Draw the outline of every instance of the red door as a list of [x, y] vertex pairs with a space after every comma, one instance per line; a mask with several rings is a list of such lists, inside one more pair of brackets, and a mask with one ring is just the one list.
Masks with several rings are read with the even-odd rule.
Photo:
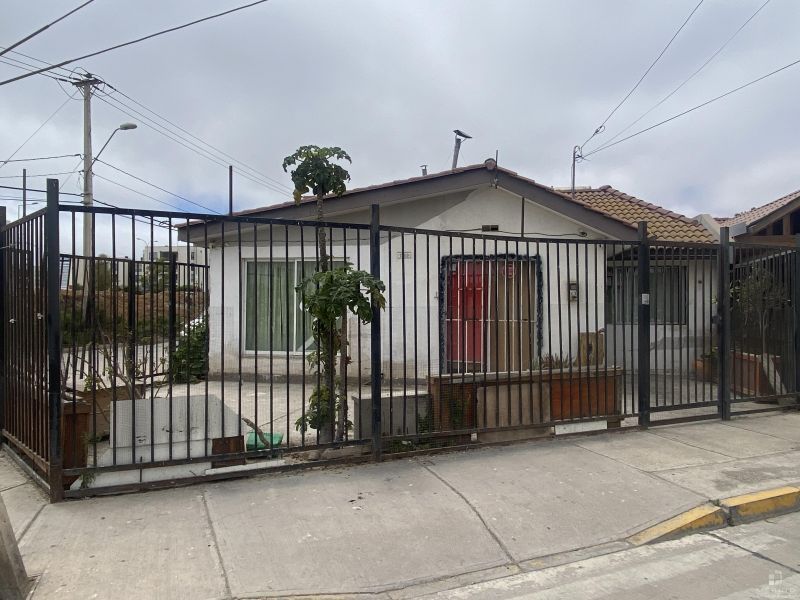
[[451, 372], [468, 372], [482, 370], [484, 365], [485, 307], [485, 284], [488, 274], [484, 261], [465, 261], [451, 263], [447, 283], [447, 312], [446, 316], [447, 338], [447, 360]]

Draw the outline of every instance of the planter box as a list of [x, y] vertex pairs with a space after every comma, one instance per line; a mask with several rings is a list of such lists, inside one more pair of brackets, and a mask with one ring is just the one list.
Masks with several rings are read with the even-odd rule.
[[621, 414], [622, 369], [615, 367], [591, 367], [505, 373], [484, 373], [449, 375], [429, 378], [434, 431], [455, 431], [469, 429], [486, 430], [540, 425], [556, 421], [589, 418], [615, 417]]
[[[430, 417], [431, 400], [429, 395], [422, 391], [418, 394], [408, 393], [404, 395], [402, 391], [391, 396], [387, 393], [381, 394], [381, 436], [418, 436]], [[373, 435], [372, 430], [372, 401], [371, 396], [363, 396], [359, 399], [356, 395], [351, 397], [353, 404], [353, 435], [361, 439], [371, 439]]]
[[621, 414], [620, 398], [622, 387], [622, 369], [614, 368], [609, 369], [588, 367], [580, 369], [573, 369], [572, 373], [563, 369], [556, 375], [555, 371], [551, 380], [549, 378], [551, 405], [551, 418], [555, 421], [585, 418], [611, 417]]
[[[104, 388], [100, 387], [94, 391], [74, 391], [75, 400], [90, 407], [88, 419], [90, 433], [93, 438], [100, 439], [105, 439], [111, 436], [112, 406], [114, 401], [130, 400], [130, 389], [125, 386], [118, 386], [114, 388]], [[148, 393], [145, 384], [136, 384], [136, 393], [141, 397]], [[65, 407], [71, 406], [73, 391], [68, 389], [65, 393]], [[97, 428], [92, 431], [93, 426]]]

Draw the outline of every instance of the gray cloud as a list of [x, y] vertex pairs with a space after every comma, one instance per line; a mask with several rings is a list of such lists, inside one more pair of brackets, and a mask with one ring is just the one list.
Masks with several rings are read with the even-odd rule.
[[[631, 0], [538, 2], [503, 0], [494, 2], [406, 0], [402, 2], [275, 0], [263, 6], [78, 64], [160, 113], [269, 176], [290, 185], [280, 168], [281, 158], [306, 142], [345, 147], [352, 155], [353, 186], [418, 175], [422, 162], [432, 171], [448, 168], [454, 127], [474, 135], [463, 147], [462, 164], [479, 162], [499, 150], [501, 164], [549, 185], [568, 185], [571, 146], [584, 140], [632, 85], [697, 1], [645, 2]], [[609, 185], [690, 215], [702, 212], [725, 215], [771, 200], [800, 187], [794, 150], [800, 117], [796, 108], [800, 67], [778, 75], [732, 97], [592, 157], [578, 168], [578, 185]], [[660, 120], [800, 57], [800, 2], [773, 0], [713, 64], [631, 131]], [[239, 4], [239, 0], [194, 0], [115, 2], [100, 0], [19, 49], [52, 62]], [[664, 58], [590, 148], [599, 146], [663, 96], [696, 68], [755, 10], [762, 0], [707, 0]], [[117, 135], [103, 158], [164, 187], [220, 210], [226, 208], [227, 172], [141, 125], [138, 130]], [[53, 81], [37, 77], [0, 88], [0, 157], [9, 155], [66, 97]], [[75, 99], [19, 153], [26, 156], [81, 152], [81, 106]], [[65, 11], [65, 2], [7, 0], [0, 28], [0, 44], [9, 43]], [[237, 209], [273, 203], [286, 197], [239, 178], [236, 183]], [[126, 116], [101, 101], [95, 103], [94, 137], [97, 147]], [[159, 206], [101, 180], [96, 182], [96, 197], [125, 206]], [[177, 200], [100, 166], [96, 172], [168, 201]], [[72, 169], [74, 159], [27, 165], [31, 173]], [[21, 164], [0, 168], [0, 175], [15, 175]], [[15, 75], [18, 70], [0, 64], [0, 75]], [[64, 189], [77, 191], [77, 176]]]

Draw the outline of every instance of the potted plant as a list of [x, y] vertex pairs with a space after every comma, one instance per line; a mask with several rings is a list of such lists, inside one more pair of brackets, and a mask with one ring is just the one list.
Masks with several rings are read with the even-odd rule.
[[695, 359], [693, 366], [696, 377], [705, 381], [714, 382], [717, 380], [718, 372], [718, 353], [716, 347], [712, 347], [708, 352], [702, 354]]

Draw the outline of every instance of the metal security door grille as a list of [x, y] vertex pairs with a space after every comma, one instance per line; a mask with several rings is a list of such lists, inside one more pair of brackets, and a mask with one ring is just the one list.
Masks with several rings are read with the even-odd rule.
[[469, 262], [458, 261], [451, 264], [447, 285], [447, 314], [446, 318], [448, 367], [453, 372], [468, 372], [485, 370], [485, 343], [487, 331], [487, 314], [489, 273], [488, 264], [482, 260]]

